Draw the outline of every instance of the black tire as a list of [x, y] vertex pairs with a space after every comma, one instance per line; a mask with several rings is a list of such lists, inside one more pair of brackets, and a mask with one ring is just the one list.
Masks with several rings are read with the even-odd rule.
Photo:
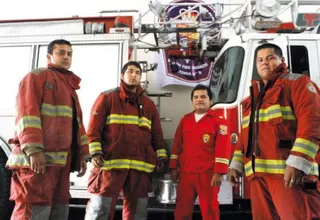
[[13, 209], [14, 203], [10, 201], [9, 200], [10, 193], [11, 171], [5, 168], [6, 160], [7, 162], [7, 157], [3, 150], [0, 147], [0, 219], [3, 220], [9, 220]]

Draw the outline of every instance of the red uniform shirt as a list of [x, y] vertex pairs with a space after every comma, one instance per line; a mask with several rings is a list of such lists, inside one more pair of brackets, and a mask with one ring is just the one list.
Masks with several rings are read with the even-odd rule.
[[196, 123], [194, 112], [185, 115], [181, 120], [176, 132], [172, 148], [169, 167], [173, 169], [178, 168], [180, 172], [191, 172], [193, 173], [210, 172], [225, 174], [228, 168], [231, 146], [229, 139], [228, 128], [226, 120], [222, 117], [217, 117], [211, 109]]

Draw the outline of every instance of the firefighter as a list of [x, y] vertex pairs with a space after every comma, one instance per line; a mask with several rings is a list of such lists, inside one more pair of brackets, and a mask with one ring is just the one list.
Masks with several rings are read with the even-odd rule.
[[48, 46], [47, 57], [48, 67], [33, 70], [24, 77], [20, 83], [17, 98], [17, 109], [15, 121], [16, 128], [14, 138], [9, 141], [12, 145], [12, 152], [8, 159], [6, 167], [12, 169], [11, 192], [11, 200], [16, 201], [11, 220], [17, 220], [23, 219], [28, 220], [68, 220], [70, 172], [79, 170], [78, 177], [83, 176], [86, 170], [85, 156], [88, 152], [88, 142], [82, 121], [82, 113], [77, 94], [75, 90], [79, 89], [80, 78], [69, 70], [72, 60], [72, 45], [67, 40], [59, 39], [51, 42]]
[[256, 47], [256, 64], [261, 80], [252, 82], [250, 89], [250, 96], [241, 103], [243, 117], [240, 138], [233, 156], [228, 175], [229, 180], [232, 185], [239, 184], [239, 176], [244, 172], [249, 181], [253, 219], [288, 219], [293, 220], [320, 219], [320, 194], [317, 190], [318, 178], [318, 164], [315, 159], [319, 148], [320, 138], [319, 134], [320, 128], [320, 104], [319, 89], [309, 77], [301, 74], [289, 74], [281, 50], [277, 45], [267, 43]]
[[144, 90], [140, 87], [140, 83], [142, 71], [140, 64], [134, 61], [130, 61], [124, 65], [121, 71], [121, 80], [120, 87], [101, 93], [96, 100], [92, 108], [88, 130], [89, 145], [89, 149], [94, 167], [89, 178], [88, 190], [91, 194], [91, 198], [88, 202], [85, 219], [89, 220], [93, 220], [97, 219], [102, 220], [113, 219], [116, 203], [120, 192], [122, 192], [124, 200], [122, 218], [126, 220], [147, 220], [148, 193], [151, 187], [151, 180], [150, 176], [156, 167], [159, 170], [163, 169], [167, 157], [160, 120], [156, 107], [152, 101], [144, 94]]
[[174, 213], [176, 220], [183, 220], [192, 219], [193, 209], [197, 195], [199, 196], [201, 215], [204, 220], [219, 220], [219, 207], [218, 196], [219, 188], [222, 182], [222, 176], [227, 173], [231, 148], [228, 131], [227, 121], [222, 117], [217, 115], [210, 108], [212, 101], [212, 91], [207, 87], [200, 84], [193, 89], [191, 95], [191, 100], [193, 105], [194, 111], [185, 115], [181, 120], [176, 131], [172, 148], [169, 167], [171, 171], [171, 178], [173, 182], [178, 183], [177, 188], [177, 192], [176, 207]]

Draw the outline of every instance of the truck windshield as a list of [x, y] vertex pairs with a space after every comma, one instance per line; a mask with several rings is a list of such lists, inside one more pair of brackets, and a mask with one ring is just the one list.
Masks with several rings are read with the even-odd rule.
[[235, 101], [237, 97], [243, 63], [244, 55], [244, 49], [241, 47], [230, 47], [223, 53], [215, 63], [212, 71], [210, 83], [210, 87], [213, 93], [213, 99], [214, 103], [230, 103]]

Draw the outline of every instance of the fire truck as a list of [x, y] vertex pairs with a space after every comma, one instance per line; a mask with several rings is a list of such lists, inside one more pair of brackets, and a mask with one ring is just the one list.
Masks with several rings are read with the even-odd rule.
[[[137, 50], [157, 51], [160, 55], [164, 49], [168, 49], [167, 61], [173, 69], [176, 59], [195, 59], [212, 64], [209, 83], [215, 103], [212, 107], [216, 112], [230, 121], [231, 127], [230, 141], [235, 148], [240, 130], [242, 114], [240, 106], [241, 100], [249, 94], [249, 86], [252, 79], [258, 79], [254, 58], [255, 48], [265, 42], [274, 43], [281, 47], [291, 72], [307, 75], [320, 86], [320, 14], [316, 11], [320, 4], [318, 0], [233, 0], [229, 2], [218, 1], [207, 3], [195, 0], [184, 1], [179, 0], [163, 5], [158, 1], [150, 1], [149, 11], [144, 13], [138, 10], [101, 11], [104, 13], [119, 13], [115, 16], [79, 17], [0, 21], [0, 55], [2, 74], [0, 90], [2, 104], [0, 110], [0, 218], [12, 203], [8, 202], [11, 172], [4, 167], [11, 150], [8, 141], [14, 133], [15, 98], [19, 82], [26, 73], [35, 68], [46, 66], [46, 46], [54, 39], [63, 38], [72, 42], [74, 53], [72, 70], [82, 78], [81, 88], [79, 95], [84, 114], [84, 123], [88, 124], [89, 113], [93, 102], [100, 92], [118, 85], [121, 66], [130, 59], [138, 60]], [[228, 210], [243, 212], [248, 209], [250, 194], [247, 183], [244, 179], [240, 187], [232, 188], [225, 177], [219, 195], [220, 204]], [[70, 206], [85, 206], [88, 199], [87, 186], [88, 172], [83, 178], [77, 178], [75, 174], [71, 174], [70, 192], [72, 197]], [[150, 210], [173, 211], [174, 201], [168, 200], [164, 201], [157, 199], [157, 186], [151, 194]], [[181, 14], [174, 18], [168, 19], [168, 12], [171, 7], [183, 9]], [[150, 12], [155, 15], [154, 23], [144, 23], [142, 18]], [[156, 65], [149, 65], [142, 61], [144, 72], [155, 70]], [[197, 33], [199, 37], [186, 40], [182, 36], [186, 33]], [[153, 43], [143, 41], [143, 37], [151, 33], [155, 39]], [[306, 6], [313, 6], [309, 13], [299, 13], [299, 8]], [[282, 21], [281, 15], [289, 11], [291, 22]], [[160, 97], [170, 95], [149, 93], [150, 96]], [[122, 12], [136, 14], [133, 16], [121, 15]], [[161, 178], [155, 174], [155, 181]], [[168, 142], [168, 150], [170, 153], [170, 142]], [[180, 18], [192, 18], [187, 21]], [[89, 170], [92, 163], [88, 162]]]
[[[159, 32], [160, 40], [156, 40], [157, 45], [168, 50], [168, 62], [172, 64], [172, 60], [181, 59], [197, 59], [204, 62], [209, 61], [213, 62], [209, 85], [213, 93], [214, 104], [212, 108], [216, 113], [226, 118], [230, 123], [230, 141], [234, 149], [237, 143], [242, 121], [241, 101], [249, 95], [249, 88], [252, 80], [260, 79], [255, 64], [255, 51], [258, 46], [266, 42], [276, 44], [281, 48], [290, 72], [307, 75], [320, 87], [320, 58], [319, 54], [320, 46], [320, 2], [315, 0], [251, 0], [216, 1], [212, 4], [196, 1], [186, 1], [178, 0], [167, 4], [162, 4], [158, 1], [151, 1], [150, 6], [151, 10], [158, 18], [158, 23], [151, 26]], [[228, 205], [232, 204], [242, 210], [246, 210], [250, 197], [249, 184], [243, 178], [239, 187], [230, 188], [228, 184], [223, 184], [219, 196], [220, 204]], [[183, 41], [181, 37], [186, 33], [198, 33], [200, 37], [196, 40]], [[179, 8], [182, 13], [173, 18], [167, 19], [169, 13], [172, 8]], [[166, 39], [162, 30], [166, 30], [166, 33], [171, 32]], [[170, 40], [170, 34], [175, 36], [176, 40]], [[168, 41], [175, 43], [171, 46], [167, 46]], [[209, 17], [214, 17], [213, 21], [205, 20]]]

